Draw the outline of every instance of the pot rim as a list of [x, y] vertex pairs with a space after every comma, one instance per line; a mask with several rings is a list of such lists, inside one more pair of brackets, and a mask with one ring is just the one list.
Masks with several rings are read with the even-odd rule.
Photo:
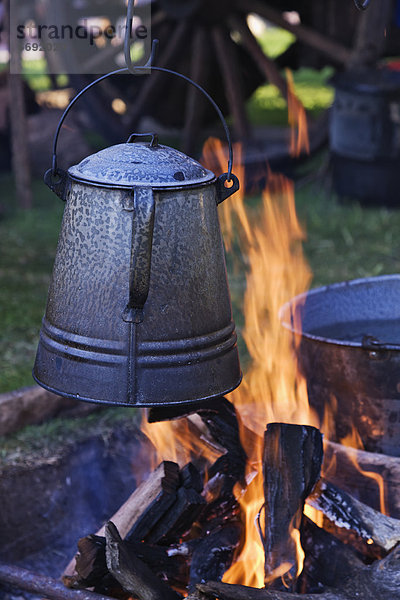
[[[344, 291], [359, 286], [370, 284], [374, 285], [383, 282], [397, 281], [400, 285], [400, 274], [391, 274], [365, 278], [361, 278], [349, 280], [315, 288], [294, 297], [280, 307], [278, 315], [282, 326], [296, 335], [309, 340], [341, 347], [351, 347], [361, 349], [369, 352], [372, 348], [365, 348], [362, 343], [349, 340], [341, 340], [325, 337], [304, 331], [294, 322], [293, 315], [296, 310], [301, 310], [301, 308], [309, 297], [315, 297], [321, 295], [328, 294], [332, 291]], [[383, 343], [379, 350], [392, 350], [399, 351], [399, 344], [394, 345], [389, 343]]]

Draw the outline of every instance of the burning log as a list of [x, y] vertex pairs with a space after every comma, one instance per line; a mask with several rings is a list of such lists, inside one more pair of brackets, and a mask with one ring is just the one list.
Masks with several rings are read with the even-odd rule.
[[127, 543], [120, 536], [117, 529], [113, 523], [109, 522], [105, 527], [106, 543], [106, 554], [107, 566], [110, 572], [122, 586], [124, 590], [131, 594], [139, 600], [179, 600], [181, 596], [155, 576], [149, 567], [138, 558], [131, 553], [127, 547]]
[[211, 578], [217, 581], [221, 580], [227, 568], [231, 564], [234, 552], [240, 542], [241, 530], [239, 523], [231, 523], [220, 528], [209, 535], [191, 542], [193, 549], [190, 570], [190, 580], [189, 591], [195, 591], [195, 584], [205, 582]]
[[400, 521], [384, 515], [364, 504], [326, 480], [321, 480], [307, 500], [307, 504], [319, 511], [335, 526], [336, 533], [340, 537], [340, 529], [345, 530], [347, 535], [349, 530], [353, 532], [363, 540], [366, 545], [365, 551], [375, 545], [387, 552], [394, 548], [396, 544], [400, 542]]
[[[170, 461], [164, 461], [159, 466], [150, 476], [146, 481], [141, 484], [121, 507], [113, 517], [113, 521], [120, 532], [120, 535], [124, 538], [130, 536], [140, 539], [144, 538], [156, 522], [169, 510], [176, 500], [178, 488], [180, 484], [180, 474], [178, 465]], [[98, 535], [103, 535], [105, 530], [102, 528]]]
[[[395, 518], [400, 519], [400, 458], [360, 450], [326, 440], [324, 440], [324, 477], [345, 491], [351, 494], [357, 493], [357, 497], [362, 501], [375, 509], [388, 514]], [[335, 464], [335, 469], [331, 472], [330, 465]], [[386, 505], [386, 512], [382, 507], [383, 500]], [[380, 481], [383, 488], [379, 489], [378, 480]]]
[[220, 485], [219, 498], [232, 495], [233, 486], [238, 482], [243, 484], [244, 480], [247, 457], [240, 440], [239, 427], [239, 417], [233, 404], [222, 396], [218, 401], [207, 407], [198, 410], [198, 414], [206, 427], [210, 437], [221, 445], [226, 449], [226, 453], [218, 459], [208, 470], [208, 476], [211, 481], [217, 475]]
[[175, 465], [174, 472], [177, 471], [178, 476], [176, 482], [177, 487], [173, 491], [172, 495], [164, 491], [161, 497], [151, 504], [135, 522], [128, 533], [123, 532], [123, 537], [132, 540], [143, 540], [149, 543], [157, 543], [161, 541], [165, 544], [177, 542], [182, 534], [188, 530], [206, 502], [201, 495], [202, 485], [200, 474], [191, 462], [180, 471], [178, 465], [171, 463]]
[[[276, 423], [268, 424], [265, 434], [263, 460], [265, 507], [265, 573], [267, 585], [272, 583], [276, 578], [285, 573], [285, 578], [292, 582], [296, 581], [296, 566], [298, 562], [296, 545], [296, 541], [293, 537], [293, 531], [297, 530], [298, 538], [305, 500], [319, 479], [323, 455], [322, 435], [315, 427]], [[287, 568], [282, 572], [284, 564]]]
[[299, 589], [308, 593], [319, 592], [323, 589], [332, 589], [336, 586], [338, 581], [343, 581], [359, 568], [363, 569], [365, 565], [360, 558], [355, 552], [351, 546], [341, 541], [325, 530], [321, 528], [308, 518], [306, 516], [303, 520], [301, 534], [301, 542], [305, 555], [303, 570], [299, 578]]
[[177, 493], [176, 501], [155, 525], [151, 528], [147, 534], [143, 535], [137, 534], [144, 529], [134, 527], [127, 539], [143, 539], [149, 543], [161, 543], [167, 545], [178, 542], [181, 536], [188, 531], [206, 504], [205, 500], [196, 490], [182, 486]]
[[215, 582], [210, 582], [206, 584], [198, 584], [197, 589], [200, 595], [189, 595], [186, 600], [206, 600], [211, 598], [221, 600], [349, 600], [349, 597], [333, 592], [327, 592], [323, 594], [307, 594], [301, 595], [293, 593], [284, 592], [254, 588], [246, 586]]
[[[244, 427], [240, 422], [237, 412], [233, 404], [224, 397], [220, 397], [211, 401], [204, 402], [200, 405], [194, 404], [187, 407], [174, 406], [170, 407], [157, 407], [149, 409], [147, 418], [149, 423], [176, 419], [182, 417], [187, 417], [190, 425], [196, 429], [198, 436], [210, 446], [219, 450], [223, 454], [208, 470], [208, 481], [207, 490], [213, 489], [212, 495], [216, 501], [225, 496], [232, 495], [232, 489], [236, 482], [243, 482], [247, 458], [240, 441], [239, 426]], [[256, 435], [250, 432], [248, 437]]]
[[[213, 582], [197, 585], [197, 595], [188, 595], [188, 600], [205, 600], [209, 598], [221, 600], [351, 600], [357, 598], [364, 600], [393, 600], [399, 598], [400, 580], [400, 546], [398, 546], [385, 558], [377, 561], [370, 566], [366, 566], [347, 550], [343, 546], [336, 551], [338, 560], [342, 556], [342, 568], [337, 564], [337, 572], [341, 575], [336, 580], [337, 588], [328, 587], [321, 593], [300, 595], [283, 591], [250, 588], [245, 586]], [[324, 560], [327, 566], [332, 556], [326, 551], [325, 545]], [[332, 537], [321, 529], [321, 535]]]

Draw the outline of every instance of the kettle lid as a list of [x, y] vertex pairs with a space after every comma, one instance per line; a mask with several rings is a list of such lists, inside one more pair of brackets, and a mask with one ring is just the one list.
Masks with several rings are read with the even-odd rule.
[[[126, 143], [115, 145], [104, 149], [86, 158], [76, 165], [69, 168], [68, 172], [73, 179], [104, 186], [111, 186], [117, 188], [131, 188], [135, 186], [158, 188], [166, 188], [187, 187], [206, 183], [214, 180], [215, 176], [213, 172], [205, 168], [194, 159], [177, 150], [164, 145], [158, 144], [157, 134], [132, 134]], [[144, 135], [152, 135], [151, 142], [131, 142]]]

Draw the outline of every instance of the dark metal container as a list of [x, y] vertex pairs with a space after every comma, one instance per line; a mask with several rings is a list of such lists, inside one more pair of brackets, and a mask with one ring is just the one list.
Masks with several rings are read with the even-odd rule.
[[391, 275], [340, 283], [313, 290], [294, 299], [281, 309], [282, 324], [299, 337], [297, 348], [300, 369], [306, 378], [310, 404], [317, 412], [322, 422], [328, 411], [332, 418], [333, 429], [329, 439], [339, 441], [351, 433], [354, 425], [366, 450], [400, 457], [400, 275]]
[[330, 120], [330, 144], [332, 163], [333, 184], [336, 191], [340, 196], [357, 198], [366, 203], [395, 205], [399, 204], [400, 168], [400, 73], [386, 68], [356, 72], [348, 72], [339, 74], [332, 79], [335, 90], [335, 97]]
[[230, 190], [225, 187], [226, 176], [217, 177], [197, 162], [174, 149], [161, 145], [154, 133], [150, 142], [138, 141], [134, 135], [126, 143], [107, 148], [87, 158], [67, 172], [57, 171], [59, 180], [48, 183], [66, 202], [62, 226], [34, 370], [34, 377], [40, 385], [61, 395], [91, 401], [123, 405], [152, 406], [193, 402], [227, 393], [240, 383], [241, 375], [225, 265], [224, 253], [216, 205], [239, 188], [235, 176]]

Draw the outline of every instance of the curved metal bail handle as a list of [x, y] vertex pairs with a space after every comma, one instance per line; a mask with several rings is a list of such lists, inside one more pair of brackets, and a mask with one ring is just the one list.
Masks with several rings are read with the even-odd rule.
[[[220, 177], [226, 177], [225, 181], [228, 182], [232, 181], [233, 152], [232, 143], [228, 126], [220, 108], [204, 88], [185, 75], [166, 68], [153, 66], [138, 66], [134, 68], [135, 73], [144, 73], [149, 70], [163, 72], [175, 76], [185, 81], [194, 87], [204, 95], [213, 106], [221, 122], [227, 139], [229, 156], [228, 159], [228, 172]], [[100, 77], [88, 85], [75, 96], [64, 111], [61, 117], [56, 130], [53, 142], [53, 154], [51, 170], [47, 172], [46, 176], [56, 177], [60, 172], [57, 165], [57, 148], [60, 132], [63, 124], [70, 110], [81, 97], [94, 86], [104, 80], [114, 75], [128, 73], [129, 69], [126, 67], [108, 73]], [[158, 40], [153, 40], [153, 46], [156, 47]], [[233, 193], [229, 187], [227, 190]], [[236, 183], [234, 179], [234, 187]]]

